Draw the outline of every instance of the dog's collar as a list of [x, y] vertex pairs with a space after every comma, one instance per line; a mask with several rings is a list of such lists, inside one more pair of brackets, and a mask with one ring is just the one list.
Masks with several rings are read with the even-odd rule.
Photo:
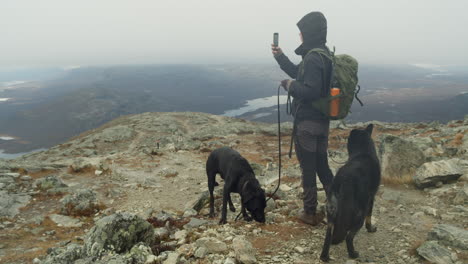
[[[241, 192], [244, 192], [244, 190], [249, 182], [248, 180], [243, 184], [243, 188], [242, 186]], [[244, 195], [241, 195], [242, 200], [242, 204], [246, 204], [251, 198], [247, 200], [244, 199]]]
[[242, 189], [241, 189], [243, 192], [249, 182], [248, 179], [243, 185]]

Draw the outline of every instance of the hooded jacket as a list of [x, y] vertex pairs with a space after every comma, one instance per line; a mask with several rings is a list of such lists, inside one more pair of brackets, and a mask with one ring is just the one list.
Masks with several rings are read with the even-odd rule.
[[321, 48], [328, 51], [326, 46], [327, 26], [327, 20], [321, 12], [311, 12], [303, 17], [297, 24], [303, 38], [303, 42], [295, 51], [296, 54], [302, 56], [302, 62], [304, 69], [303, 77], [299, 72], [299, 65], [293, 64], [284, 53], [280, 54], [275, 57], [281, 69], [291, 77], [295, 79], [291, 84], [289, 88], [289, 92], [293, 98], [292, 107], [292, 111], [295, 121], [312, 120], [323, 120], [328, 119], [326, 116], [312, 106], [311, 102], [325, 96], [329, 93], [330, 77], [332, 64], [330, 60], [314, 52], [307, 55], [310, 50], [314, 48]]

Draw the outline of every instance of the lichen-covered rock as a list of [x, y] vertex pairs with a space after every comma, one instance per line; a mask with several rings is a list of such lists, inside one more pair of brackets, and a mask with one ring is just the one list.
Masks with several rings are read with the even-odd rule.
[[444, 160], [424, 163], [422, 166], [417, 169], [413, 178], [415, 185], [420, 188], [423, 188], [431, 186], [435, 186], [439, 182], [446, 182], [458, 179], [462, 174], [460, 167], [458, 165], [459, 159], [451, 159], [449, 160]]
[[136, 244], [141, 242], [149, 246], [154, 240], [154, 234], [153, 227], [148, 222], [136, 215], [125, 212], [121, 213], [117, 213], [103, 218], [96, 222], [96, 224], [87, 234], [85, 242], [85, 251], [88, 256], [99, 256], [104, 252], [108, 250], [114, 251], [118, 253], [123, 253], [128, 251]]
[[442, 264], [454, 264], [455, 262], [452, 258], [452, 252], [445, 248], [441, 246], [435, 241], [428, 241], [424, 243], [417, 249], [418, 254], [425, 259], [431, 262], [431, 263]]
[[61, 213], [65, 215], [84, 216], [88, 216], [93, 214], [99, 211], [99, 204], [97, 200], [97, 195], [93, 190], [87, 189], [83, 189], [71, 194], [66, 196], [60, 200], [62, 205], [61, 209]]
[[422, 165], [425, 161], [425, 157], [422, 151], [413, 143], [396, 136], [383, 134], [380, 138], [381, 143], [379, 151], [379, 158], [381, 163], [382, 177], [391, 177], [402, 178], [408, 176], [412, 176], [418, 167]]
[[47, 191], [47, 193], [54, 194], [66, 192], [67, 185], [63, 183], [61, 179], [54, 175], [49, 175], [36, 181], [35, 184], [38, 189], [42, 191]]
[[464, 229], [458, 228], [450, 225], [444, 224], [439, 224], [434, 227], [428, 234], [428, 240], [437, 240], [441, 243], [448, 246], [452, 247], [456, 247], [462, 249], [468, 249], [468, 231]]
[[83, 248], [83, 246], [75, 244], [71, 244], [66, 247], [62, 248], [54, 248], [49, 251], [47, 256], [46, 259], [41, 263], [44, 264], [58, 264], [73, 263], [77, 260], [85, 256]]
[[144, 264], [149, 257], [153, 255], [150, 247], [142, 243], [139, 243], [132, 247], [132, 248], [129, 253], [127, 253], [125, 257], [130, 260], [129, 262], [133, 264], [140, 264], [138, 263]]

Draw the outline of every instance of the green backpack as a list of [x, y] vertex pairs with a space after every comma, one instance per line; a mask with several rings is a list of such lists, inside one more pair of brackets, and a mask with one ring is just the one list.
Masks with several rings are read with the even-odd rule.
[[[306, 57], [311, 53], [315, 52], [324, 57], [332, 61], [332, 68], [330, 88], [340, 88], [340, 94], [335, 96], [328, 95], [312, 102], [313, 106], [332, 120], [344, 119], [351, 111], [350, 110], [354, 97], [358, 100], [361, 106], [363, 106], [363, 104], [357, 96], [360, 89], [358, 82], [358, 62], [351, 56], [344, 54], [335, 56], [333, 52], [328, 52], [324, 49], [316, 48], [309, 51], [305, 57]], [[334, 116], [330, 116], [330, 104], [331, 100], [339, 98], [339, 108], [338, 115]], [[304, 74], [304, 63], [301, 63], [299, 67], [299, 74]]]

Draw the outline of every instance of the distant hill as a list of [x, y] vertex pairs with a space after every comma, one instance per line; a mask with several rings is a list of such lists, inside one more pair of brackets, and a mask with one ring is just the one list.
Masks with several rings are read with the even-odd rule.
[[[269, 65], [139, 65], [78, 68], [61, 72], [60, 78], [54, 80], [31, 82], [8, 89], [0, 89], [0, 98], [13, 98], [9, 101], [0, 103], [0, 135], [18, 136], [18, 140], [0, 141], [0, 149], [9, 152], [21, 152], [51, 146], [62, 142], [84, 131], [95, 128], [119, 116], [147, 112], [170, 112], [179, 111], [202, 112], [221, 115], [228, 110], [240, 108], [248, 100], [276, 95], [276, 91], [279, 81], [288, 77], [273, 63]], [[365, 107], [354, 106], [348, 121], [352, 122], [372, 120], [403, 122], [462, 119], [464, 115], [468, 114], [466, 94], [460, 94], [468, 91], [468, 74], [462, 69], [457, 71], [453, 69], [444, 72], [407, 65], [361, 65], [359, 77], [361, 86], [360, 98], [365, 102]], [[276, 106], [253, 110], [238, 117], [251, 120], [267, 122], [276, 122]], [[282, 120], [291, 120], [284, 113], [284, 106], [282, 106]]]
[[149, 66], [129, 66], [82, 68], [71, 71], [68, 75], [60, 79], [41, 83], [39, 88], [29, 88], [10, 90], [0, 93], [0, 97], [14, 98], [0, 106], [0, 134], [12, 135], [21, 138], [25, 145], [14, 141], [0, 142], [0, 149], [22, 151], [54, 145], [82, 132], [94, 128], [119, 116], [147, 112], [159, 112], [190, 111], [222, 114], [225, 110], [240, 107], [247, 99], [270, 96], [274, 82], [268, 70], [251, 66], [252, 71], [240, 66], [165, 65]]

